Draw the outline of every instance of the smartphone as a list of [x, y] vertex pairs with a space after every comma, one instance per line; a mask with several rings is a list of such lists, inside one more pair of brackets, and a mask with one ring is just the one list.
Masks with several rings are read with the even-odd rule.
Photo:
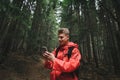
[[41, 52], [44, 53], [46, 51], [48, 51], [47, 47], [45, 46], [43, 46]]

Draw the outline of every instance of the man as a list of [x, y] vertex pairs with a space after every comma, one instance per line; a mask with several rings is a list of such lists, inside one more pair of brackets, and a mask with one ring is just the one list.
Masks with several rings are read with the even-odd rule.
[[[44, 53], [43, 54], [44, 58], [45, 56], [45, 67], [49, 69], [51, 69], [50, 76], [50, 80], [78, 80], [78, 78], [74, 71], [79, 67], [80, 63], [81, 55], [80, 56], [80, 51], [78, 49], [78, 45], [74, 43], [69, 41], [69, 30], [66, 28], [60, 28], [58, 31], [59, 48], [59, 50], [57, 56], [56, 55], [56, 49], [51, 53], [47, 51]], [[67, 55], [69, 48], [70, 47], [74, 47], [71, 54], [71, 56], [68, 60], [68, 55]]]

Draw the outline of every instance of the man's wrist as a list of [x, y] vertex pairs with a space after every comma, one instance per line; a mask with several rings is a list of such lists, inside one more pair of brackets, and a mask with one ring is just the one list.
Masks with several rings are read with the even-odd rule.
[[55, 56], [52, 60], [53, 63], [55, 59]]

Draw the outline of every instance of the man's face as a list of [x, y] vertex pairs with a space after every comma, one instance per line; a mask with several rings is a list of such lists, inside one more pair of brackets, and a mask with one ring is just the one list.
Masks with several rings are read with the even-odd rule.
[[58, 35], [59, 45], [61, 46], [65, 45], [68, 41], [69, 40], [69, 36], [63, 33], [59, 34]]

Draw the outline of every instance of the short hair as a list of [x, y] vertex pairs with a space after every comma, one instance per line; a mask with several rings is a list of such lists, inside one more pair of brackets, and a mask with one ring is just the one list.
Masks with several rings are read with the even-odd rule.
[[68, 28], [61, 28], [58, 30], [58, 34], [62, 34], [63, 33], [67, 35], [69, 35], [69, 33], [70, 33]]

